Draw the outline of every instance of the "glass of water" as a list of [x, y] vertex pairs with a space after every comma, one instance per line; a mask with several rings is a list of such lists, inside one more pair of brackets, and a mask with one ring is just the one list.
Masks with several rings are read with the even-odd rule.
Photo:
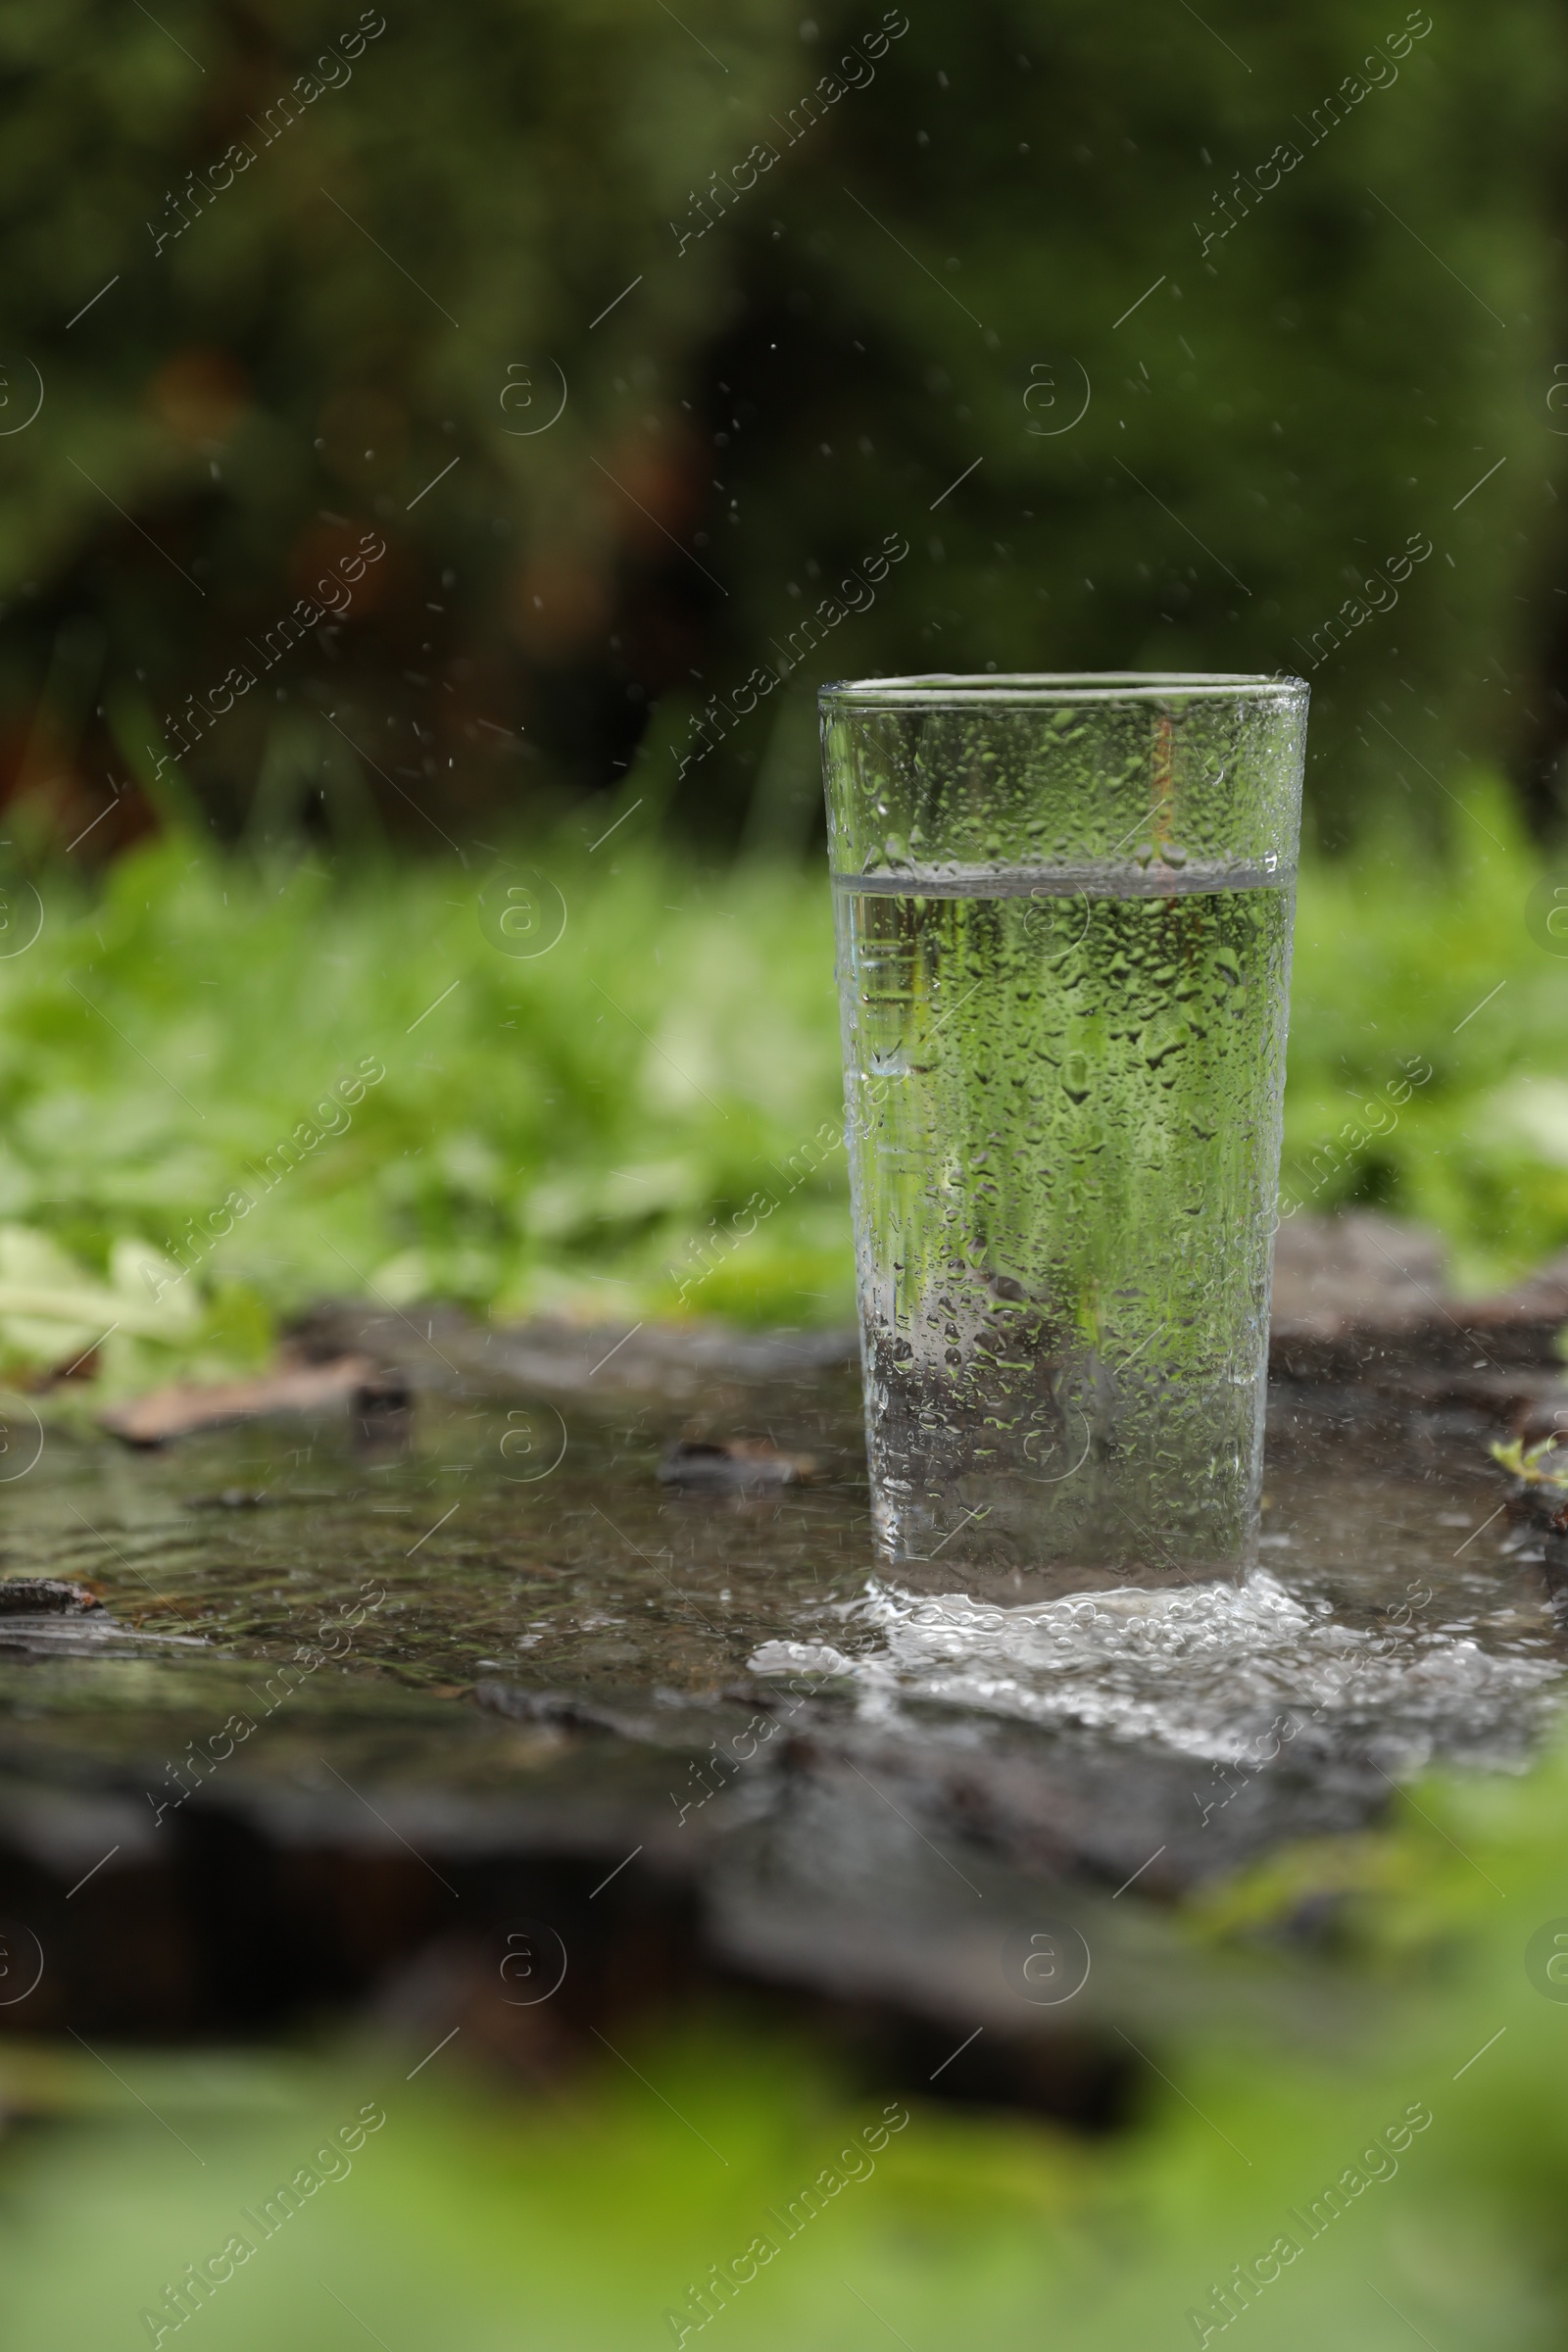
[[914, 677], [833, 683], [820, 693], [873, 1517], [882, 1548], [897, 1561], [963, 1559], [1093, 1586], [1114, 1580], [1161, 1583], [1246, 1568], [1255, 1558], [1289, 986], [1307, 686], [1296, 677], [1109, 674]]

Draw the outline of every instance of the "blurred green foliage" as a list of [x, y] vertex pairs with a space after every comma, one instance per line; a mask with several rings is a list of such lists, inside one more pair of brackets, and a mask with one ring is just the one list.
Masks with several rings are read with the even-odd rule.
[[1520, 837], [1516, 809], [1494, 779], [1472, 775], [1454, 779], [1463, 813], [1450, 861], [1424, 859], [1396, 838], [1350, 860], [1310, 864], [1303, 877], [1298, 910], [1282, 1197], [1318, 1212], [1360, 1201], [1428, 1221], [1447, 1238], [1459, 1286], [1476, 1292], [1516, 1277], [1568, 1243], [1568, 1094], [1561, 1042], [1568, 1013], [1568, 964], [1527, 919], [1527, 904], [1541, 869]]
[[[818, 2048], [742, 2019], [627, 2024], [611, 2053], [546, 2090], [507, 2089], [449, 2052], [410, 2083], [408, 2052], [360, 2039], [306, 2058], [83, 2051], [12, 2043], [0, 2055], [0, 2088], [19, 2125], [0, 2168], [0, 2281], [14, 2352], [152, 2340], [137, 2316], [212, 2253], [302, 2164], [328, 2178], [188, 2322], [211, 2346], [334, 2352], [368, 2333], [389, 2348], [619, 2347], [680, 2340], [665, 2315], [764, 2232], [779, 2250], [720, 2310], [710, 2341], [744, 2347], [862, 2347], [888, 2332], [917, 2352], [963, 2343], [1099, 2352], [1219, 2339], [1218, 2285], [1238, 2295], [1240, 2341], [1280, 2352], [1401, 2352], [1408, 2342], [1538, 2352], [1568, 2328], [1561, 2211], [1568, 2188], [1568, 2130], [1560, 2090], [1568, 2019], [1539, 1946], [1562, 1921], [1567, 1751], [1560, 1745], [1528, 1775], [1429, 1780], [1379, 1837], [1297, 1851], [1180, 1917], [1145, 1920], [1145, 1999], [1085, 2005], [1081, 2024], [1109, 2041], [1129, 2029], [1137, 2085], [1132, 2126], [1090, 2141], [1039, 2123], [913, 2099], [871, 2170], [839, 2154], [890, 2105]], [[369, 2106], [387, 2119], [351, 2162], [314, 2159], [328, 2132]], [[827, 2166], [843, 2183], [792, 2239], [775, 2219]], [[1299, 2247], [1270, 2278], [1266, 2256], [1284, 2234]]]
[[[543, 813], [626, 768], [652, 707], [665, 792], [691, 709], [789, 644], [809, 610], [891, 529], [912, 544], [872, 607], [805, 655], [800, 680], [886, 667], [1287, 667], [1412, 533], [1434, 553], [1316, 667], [1311, 808], [1326, 840], [1391, 804], [1436, 837], [1455, 821], [1440, 788], [1455, 751], [1518, 761], [1560, 743], [1562, 627], [1544, 608], [1561, 538], [1551, 368], [1557, 305], [1554, 154], [1568, 42], [1550, 0], [1510, 0], [1473, 16], [1348, 0], [1294, 14], [934, 0], [908, 14], [839, 0], [812, 19], [776, 0], [667, 10], [610, 0], [460, 0], [437, 12], [355, 10], [348, 0], [172, 0], [155, 15], [95, 0], [8, 0], [0, 24], [11, 130], [0, 158], [0, 255], [7, 290], [0, 439], [0, 788], [62, 843], [97, 818], [84, 858], [127, 840], [169, 805], [173, 721], [242, 665], [257, 681], [201, 732], [183, 781], [221, 834], [285, 832], [301, 809], [362, 857], [383, 829], [423, 850]], [[810, 828], [816, 811], [754, 717], [684, 780], [684, 818], [721, 836]], [[365, 528], [388, 544], [337, 620], [308, 600]], [[272, 667], [254, 651], [300, 601], [318, 619]], [[1282, 144], [1301, 159], [1269, 185]]]
[[[606, 841], [575, 821], [485, 863], [363, 864], [337, 879], [307, 851], [265, 860], [220, 857], [177, 832], [118, 860], [98, 894], [50, 874], [10, 887], [0, 991], [0, 1361], [35, 1370], [67, 1363], [117, 1323], [98, 1359], [108, 1390], [134, 1388], [177, 1365], [210, 1373], [265, 1354], [278, 1319], [324, 1292], [395, 1304], [453, 1298], [500, 1317], [553, 1311], [603, 1322], [710, 1313], [749, 1322], [844, 1322], [855, 1311], [826, 876], [766, 856], [705, 870], [649, 843], [634, 812]], [[1311, 1211], [1360, 1200], [1432, 1220], [1448, 1238], [1463, 1284], [1507, 1280], [1568, 1242], [1568, 1086], [1561, 1077], [1568, 962], [1538, 946], [1525, 914], [1538, 870], [1505, 789], [1479, 776], [1460, 785], [1470, 816], [1458, 861], [1417, 863], [1402, 846], [1305, 870], [1298, 906], [1283, 1199]]]

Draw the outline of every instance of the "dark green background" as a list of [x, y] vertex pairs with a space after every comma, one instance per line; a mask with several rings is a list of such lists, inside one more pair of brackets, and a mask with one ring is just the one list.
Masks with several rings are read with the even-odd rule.
[[[1329, 845], [1386, 812], [1446, 837], [1464, 761], [1501, 762], [1549, 825], [1564, 715], [1560, 418], [1546, 406], [1564, 334], [1556, 135], [1565, 79], [1563, 17], [1544, 0], [1436, 13], [1397, 70], [1312, 147], [1301, 124], [1406, 18], [1397, 0], [1279, 12], [1169, 0], [910, 0], [907, 33], [791, 148], [777, 124], [883, 12], [870, 0], [808, 18], [768, 0], [544, 0], [387, 1], [384, 32], [268, 147], [250, 126], [358, 18], [355, 4], [255, 5], [33, 0], [0, 11], [5, 409], [20, 424], [44, 382], [37, 421], [0, 441], [0, 773], [15, 838], [67, 842], [121, 794], [79, 854], [87, 858], [143, 829], [159, 718], [217, 685], [350, 539], [373, 525], [389, 548], [338, 629], [313, 633], [153, 793], [194, 793], [221, 835], [277, 831], [305, 813], [352, 853], [385, 832], [412, 847], [469, 837], [614, 783], [642, 750], [645, 798], [668, 794], [691, 710], [763, 662], [841, 572], [895, 530], [912, 554], [761, 710], [682, 780], [671, 813], [715, 840], [802, 841], [817, 818], [808, 689], [819, 676], [906, 667], [1286, 666], [1372, 567], [1422, 532], [1434, 555], [1313, 676], [1312, 822]], [[241, 136], [258, 159], [158, 252], [169, 193]], [[1303, 160], [1204, 256], [1216, 196], [1289, 138]], [[767, 138], [779, 162], [683, 251], [693, 195]]]

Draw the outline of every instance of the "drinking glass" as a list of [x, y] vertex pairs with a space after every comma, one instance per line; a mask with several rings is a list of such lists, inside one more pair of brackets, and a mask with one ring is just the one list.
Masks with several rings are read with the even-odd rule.
[[966, 1560], [1160, 1584], [1245, 1568], [1255, 1558], [1292, 936], [1308, 686], [1293, 676], [1110, 674], [906, 677], [828, 684], [820, 694], [873, 1520], [882, 1548], [897, 1561]]

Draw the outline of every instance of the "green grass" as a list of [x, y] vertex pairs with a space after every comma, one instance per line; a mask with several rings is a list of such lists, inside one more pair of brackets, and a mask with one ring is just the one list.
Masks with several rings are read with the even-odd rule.
[[[1501, 787], [1472, 778], [1462, 789], [1469, 822], [1456, 828], [1456, 852], [1445, 866], [1424, 859], [1403, 843], [1303, 875], [1298, 906], [1283, 1192], [1315, 1209], [1365, 1200], [1431, 1222], [1448, 1239], [1460, 1285], [1473, 1291], [1515, 1277], [1568, 1241], [1568, 959], [1537, 944], [1526, 909], [1545, 867], [1520, 836], [1510, 798]], [[1432, 1066], [1401, 1108], [1387, 1090], [1400, 1084], [1400, 1058]], [[1336, 1143], [1347, 1164], [1333, 1170], [1321, 1148]], [[1392, 1132], [1376, 1133], [1396, 1112]]]
[[[11, 885], [4, 910], [20, 950], [0, 964], [0, 1363], [36, 1367], [67, 1361], [118, 1319], [102, 1354], [105, 1388], [258, 1360], [281, 1316], [322, 1292], [459, 1299], [501, 1316], [548, 1310], [606, 1320], [687, 1313], [795, 1323], [845, 1320], [853, 1311], [828, 893], [819, 870], [753, 863], [711, 873], [636, 840], [635, 823], [594, 855], [575, 831], [511, 853], [484, 872], [451, 863], [329, 873], [312, 852], [271, 867], [218, 858], [178, 832], [118, 863], [93, 900], [58, 873]], [[1298, 932], [1284, 1190], [1308, 1208], [1367, 1199], [1440, 1225], [1469, 1287], [1504, 1280], [1568, 1242], [1568, 964], [1535, 944], [1524, 913], [1538, 872], [1500, 791], [1474, 781], [1465, 857], [1444, 868], [1397, 850], [1303, 877]], [[285, 1173], [275, 1152], [305, 1122], [321, 1139]], [[363, 1065], [385, 1071], [354, 1102], [322, 1100]], [[512, 887], [523, 926], [520, 957], [496, 928]], [[149, 1251], [191, 1266], [162, 1293]], [[1399, 1101], [1401, 1064], [1430, 1071]], [[778, 1203], [770, 1214], [742, 1213], [758, 1192]]]

